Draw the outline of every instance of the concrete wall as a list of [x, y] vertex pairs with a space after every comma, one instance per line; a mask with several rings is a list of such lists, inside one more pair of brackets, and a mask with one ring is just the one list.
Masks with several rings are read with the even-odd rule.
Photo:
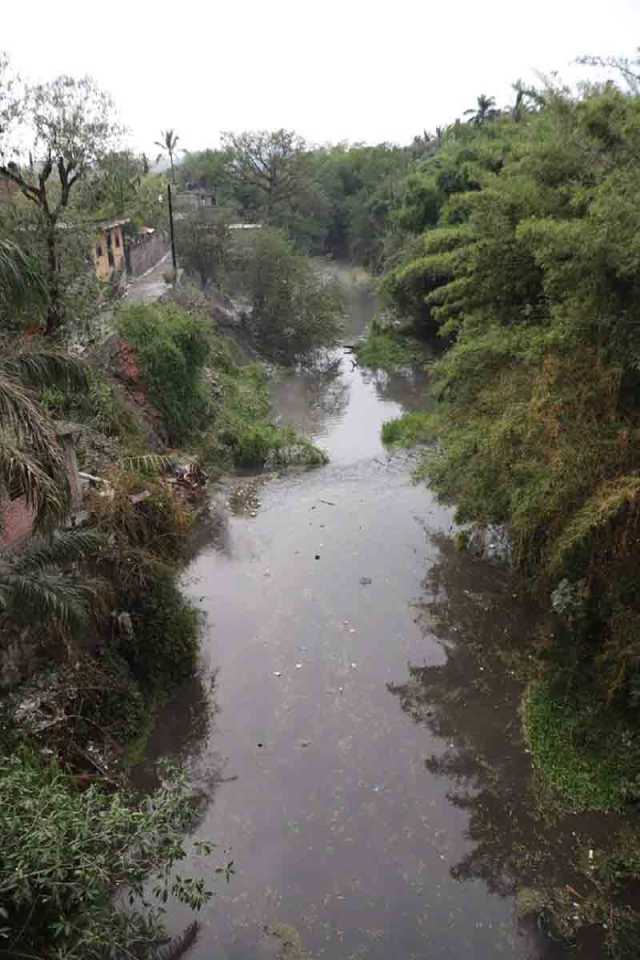
[[152, 234], [144, 235], [134, 244], [129, 245], [128, 256], [128, 267], [130, 276], [138, 277], [159, 262], [164, 255], [169, 251], [170, 245], [166, 236], [157, 230]]

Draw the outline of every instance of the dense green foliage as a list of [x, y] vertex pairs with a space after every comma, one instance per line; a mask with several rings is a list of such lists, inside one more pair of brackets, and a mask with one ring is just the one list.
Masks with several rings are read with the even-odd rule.
[[188, 153], [178, 169], [182, 184], [213, 192], [219, 205], [236, 209], [239, 220], [256, 221], [284, 230], [294, 242], [298, 250], [312, 254], [328, 253], [339, 259], [347, 259], [377, 270], [381, 264], [389, 215], [397, 201], [400, 182], [413, 157], [412, 150], [389, 145], [338, 145], [315, 150], [290, 131], [279, 130], [270, 134], [263, 131], [226, 135], [224, 149]]
[[358, 344], [355, 350], [359, 363], [365, 366], [390, 371], [400, 368], [425, 359], [424, 345], [418, 340], [402, 330], [398, 330], [384, 326], [378, 320], [374, 320], [367, 331], [364, 341]]
[[184, 216], [176, 225], [176, 241], [180, 254], [180, 264], [190, 276], [195, 276], [203, 290], [210, 283], [220, 284], [225, 266], [230, 258], [230, 232], [229, 227], [232, 217], [231, 211], [218, 207], [199, 207], [188, 216]]
[[[203, 313], [185, 309], [174, 303], [127, 307], [119, 313], [119, 329], [130, 344], [141, 367], [142, 383], [151, 402], [159, 409], [171, 441], [181, 447], [188, 441], [202, 456], [208, 469], [218, 471], [235, 467], [262, 467], [266, 465], [317, 464], [325, 461], [324, 453], [290, 429], [278, 427], [270, 423], [267, 377], [259, 364], [239, 363], [228, 340], [214, 334], [212, 324]], [[268, 254], [247, 268], [260, 273], [256, 285], [270, 304], [251, 322], [256, 341], [270, 346], [275, 354], [293, 359], [304, 349], [303, 356], [321, 345], [338, 328], [332, 291], [313, 272], [304, 259], [296, 257], [279, 234], [275, 235], [276, 256], [271, 258], [270, 237], [267, 241]], [[303, 314], [299, 326], [288, 297], [300, 305], [306, 296], [309, 313]], [[280, 306], [289, 313], [271, 312], [271, 305], [281, 292]], [[298, 286], [291, 288], [292, 277], [301, 279]], [[281, 327], [287, 318], [292, 327]]]
[[296, 434], [293, 429], [274, 426], [269, 419], [269, 403], [267, 379], [262, 368], [252, 363], [219, 371], [217, 376], [220, 392], [214, 404], [214, 425], [205, 439], [203, 452], [211, 465], [233, 465], [244, 468], [296, 464], [317, 465], [326, 462], [326, 455], [308, 440]]
[[121, 333], [134, 349], [141, 365], [150, 400], [161, 412], [171, 440], [176, 443], [182, 442], [203, 427], [207, 412], [207, 401], [204, 377], [204, 370], [210, 350], [210, 341], [207, 323], [203, 317], [166, 305], [141, 305], [123, 308], [118, 315], [118, 326]]
[[572, 690], [563, 689], [562, 685], [545, 680], [534, 684], [528, 691], [522, 707], [524, 732], [537, 766], [549, 783], [559, 791], [574, 809], [622, 808], [629, 800], [636, 800], [640, 794], [640, 738], [637, 732], [631, 731], [621, 716], [613, 716], [588, 689]]
[[[433, 488], [458, 506], [458, 518], [508, 524], [516, 560], [537, 587], [554, 595], [554, 607], [565, 623], [562, 642], [575, 648], [570, 669], [593, 677], [610, 709], [630, 710], [637, 702], [640, 677], [640, 611], [637, 588], [640, 446], [640, 342], [636, 317], [640, 301], [640, 261], [636, 255], [640, 224], [635, 196], [639, 189], [640, 99], [609, 87], [588, 89], [578, 98], [547, 91], [541, 107], [518, 122], [506, 117], [465, 128], [420, 168], [423, 195], [433, 197], [435, 204], [410, 223], [417, 228], [400, 249], [383, 282], [389, 301], [452, 339], [451, 349], [435, 368], [436, 409], [422, 420], [388, 427], [385, 438], [440, 439], [426, 467]], [[397, 217], [399, 221], [420, 209], [413, 187]]]
[[[0, 950], [6, 945], [9, 955], [60, 958], [153, 958], [164, 935], [161, 904], [170, 894], [197, 909], [212, 896], [201, 881], [187, 879], [173, 873], [173, 866], [186, 856], [185, 829], [192, 823], [195, 812], [184, 775], [168, 770], [162, 788], [137, 803], [120, 791], [110, 795], [95, 784], [82, 791], [55, 764], [43, 768], [34, 756], [24, 752], [0, 761], [0, 819], [3, 855], [0, 861]], [[115, 904], [124, 887], [130, 895], [128, 910]], [[156, 905], [143, 907], [148, 899]], [[200, 852], [209, 852], [206, 843]]]
[[240, 286], [252, 304], [251, 330], [260, 348], [268, 355], [288, 363], [307, 362], [315, 357], [319, 351], [336, 343], [341, 329], [341, 314], [342, 306], [339, 288], [333, 277], [324, 274], [313, 266], [307, 258], [296, 254], [291, 244], [282, 232], [270, 228], [252, 232], [236, 253], [236, 273]]

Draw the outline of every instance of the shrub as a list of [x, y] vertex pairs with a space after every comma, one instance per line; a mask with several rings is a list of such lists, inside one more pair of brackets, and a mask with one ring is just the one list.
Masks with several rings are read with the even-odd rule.
[[370, 327], [363, 343], [356, 348], [356, 353], [359, 363], [364, 366], [393, 372], [399, 368], [408, 366], [425, 360], [425, 347], [418, 340], [402, 332], [385, 328], [375, 321]]
[[266, 376], [262, 368], [255, 364], [237, 366], [229, 362], [224, 370], [219, 368], [217, 373], [218, 397], [214, 403], [213, 426], [202, 443], [200, 453], [208, 466], [235, 466], [245, 468], [261, 468], [267, 465], [280, 466], [295, 464], [317, 465], [326, 462], [326, 455], [307, 439], [299, 436], [290, 428], [278, 427], [269, 422], [269, 400]]
[[559, 680], [540, 680], [530, 687], [524, 700], [522, 710], [525, 736], [535, 764], [547, 780], [573, 807], [581, 809], [599, 809], [620, 808], [631, 799], [640, 798], [640, 738], [622, 714], [614, 709], [604, 707], [598, 696], [587, 689], [571, 690]]
[[[170, 894], [197, 910], [212, 896], [201, 881], [182, 877], [172, 869], [186, 854], [184, 833], [194, 820], [195, 806], [188, 793], [185, 776], [167, 768], [161, 788], [138, 802], [121, 792], [108, 795], [94, 784], [81, 793], [57, 766], [42, 767], [31, 754], [22, 753], [0, 761], [0, 828], [2, 835], [2, 857], [0, 861], [0, 951], [5, 943], [9, 954], [73, 960], [104, 960], [104, 956], [151, 958], [165, 932], [160, 908], [150, 904], [149, 887], [162, 903]], [[123, 888], [129, 893], [129, 909], [120, 909], [115, 905]], [[200, 846], [200, 852], [209, 852], [209, 845]]]
[[[128, 554], [132, 556], [135, 551], [147, 552], [162, 560], [174, 564], [180, 560], [186, 545], [192, 517], [173, 493], [172, 488], [154, 475], [138, 475], [117, 469], [108, 479], [109, 485], [107, 492], [95, 492], [88, 502], [93, 527], [110, 539], [111, 549], [117, 553], [122, 563], [126, 563]], [[145, 498], [138, 500], [140, 493]], [[137, 458], [137, 462], [146, 458]]]
[[[146, 692], [162, 693], [191, 674], [196, 664], [198, 644], [198, 614], [182, 593], [177, 582], [176, 568], [184, 553], [192, 518], [168, 486], [154, 476], [137, 477], [122, 471], [112, 476], [111, 496], [94, 495], [90, 503], [94, 526], [108, 537], [109, 548], [100, 559], [100, 570], [113, 584], [117, 610], [131, 615], [132, 633], [120, 637], [119, 651], [128, 664], [134, 676]], [[135, 500], [135, 494], [148, 493], [143, 500]]]
[[122, 308], [117, 317], [118, 329], [135, 351], [140, 364], [150, 400], [162, 414], [170, 438], [173, 443], [179, 443], [192, 436], [205, 425], [209, 407], [204, 375], [205, 367], [211, 354], [212, 344], [209, 322], [203, 317], [172, 305], [141, 305]]
[[255, 230], [250, 238], [246, 238], [236, 255], [236, 280], [252, 303], [251, 332], [263, 350], [280, 361], [291, 363], [311, 361], [321, 349], [333, 346], [337, 342], [342, 326], [342, 299], [338, 285], [334, 278], [325, 275], [307, 258], [295, 254], [291, 243], [282, 232], [274, 229]]
[[382, 440], [387, 446], [398, 445], [412, 447], [425, 442], [432, 438], [432, 433], [430, 429], [428, 415], [420, 412], [411, 412], [384, 423], [382, 429]]
[[134, 676], [146, 692], [162, 694], [192, 675], [197, 662], [199, 631], [199, 613], [182, 592], [173, 572], [156, 569], [154, 575], [143, 586], [130, 581], [118, 591], [119, 608], [130, 613], [133, 628], [130, 636], [120, 638], [119, 652], [127, 662]]

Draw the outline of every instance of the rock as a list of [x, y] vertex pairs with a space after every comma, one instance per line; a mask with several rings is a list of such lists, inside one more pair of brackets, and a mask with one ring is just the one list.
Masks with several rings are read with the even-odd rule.
[[467, 549], [474, 555], [494, 563], [505, 564], [510, 564], [512, 557], [512, 546], [505, 526], [490, 525], [484, 526], [478, 525], [470, 533], [467, 540]]

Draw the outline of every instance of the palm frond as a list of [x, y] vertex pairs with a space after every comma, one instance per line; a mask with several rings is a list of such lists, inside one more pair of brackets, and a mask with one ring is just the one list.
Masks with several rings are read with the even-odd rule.
[[26, 441], [38, 450], [57, 445], [52, 423], [43, 409], [17, 379], [6, 372], [0, 367], [0, 428], [7, 432], [11, 432], [19, 441]]
[[0, 243], [0, 297], [4, 302], [17, 307], [22, 305], [30, 300], [40, 300], [44, 302], [46, 298], [46, 287], [32, 260], [18, 245], [11, 241], [2, 239]]
[[15, 573], [22, 574], [54, 566], [62, 566], [79, 561], [85, 556], [97, 553], [106, 544], [106, 539], [95, 531], [78, 528], [58, 531], [50, 537], [34, 539], [30, 541], [25, 549], [13, 557], [13, 569]]
[[63, 627], [75, 632], [88, 624], [90, 611], [100, 604], [104, 591], [104, 582], [94, 578], [75, 578], [53, 570], [37, 570], [19, 573], [13, 568], [0, 571], [0, 609], [10, 614], [13, 619], [26, 623], [46, 623]]
[[54, 443], [50, 450], [40, 450], [36, 458], [16, 444], [11, 442], [4, 436], [0, 435], [0, 488], [5, 492], [18, 492], [25, 497], [27, 505], [35, 511], [34, 526], [41, 529], [51, 523], [64, 520], [68, 513], [71, 501], [71, 492], [67, 468], [62, 453]]
[[88, 365], [80, 359], [57, 351], [40, 350], [25, 350], [0, 360], [0, 369], [14, 379], [34, 387], [57, 385], [76, 390], [88, 389]]
[[125, 457], [120, 461], [120, 465], [125, 472], [130, 473], [139, 473], [144, 474], [157, 473], [168, 468], [172, 468], [176, 466], [178, 459], [174, 454], [147, 454], [145, 455]]

